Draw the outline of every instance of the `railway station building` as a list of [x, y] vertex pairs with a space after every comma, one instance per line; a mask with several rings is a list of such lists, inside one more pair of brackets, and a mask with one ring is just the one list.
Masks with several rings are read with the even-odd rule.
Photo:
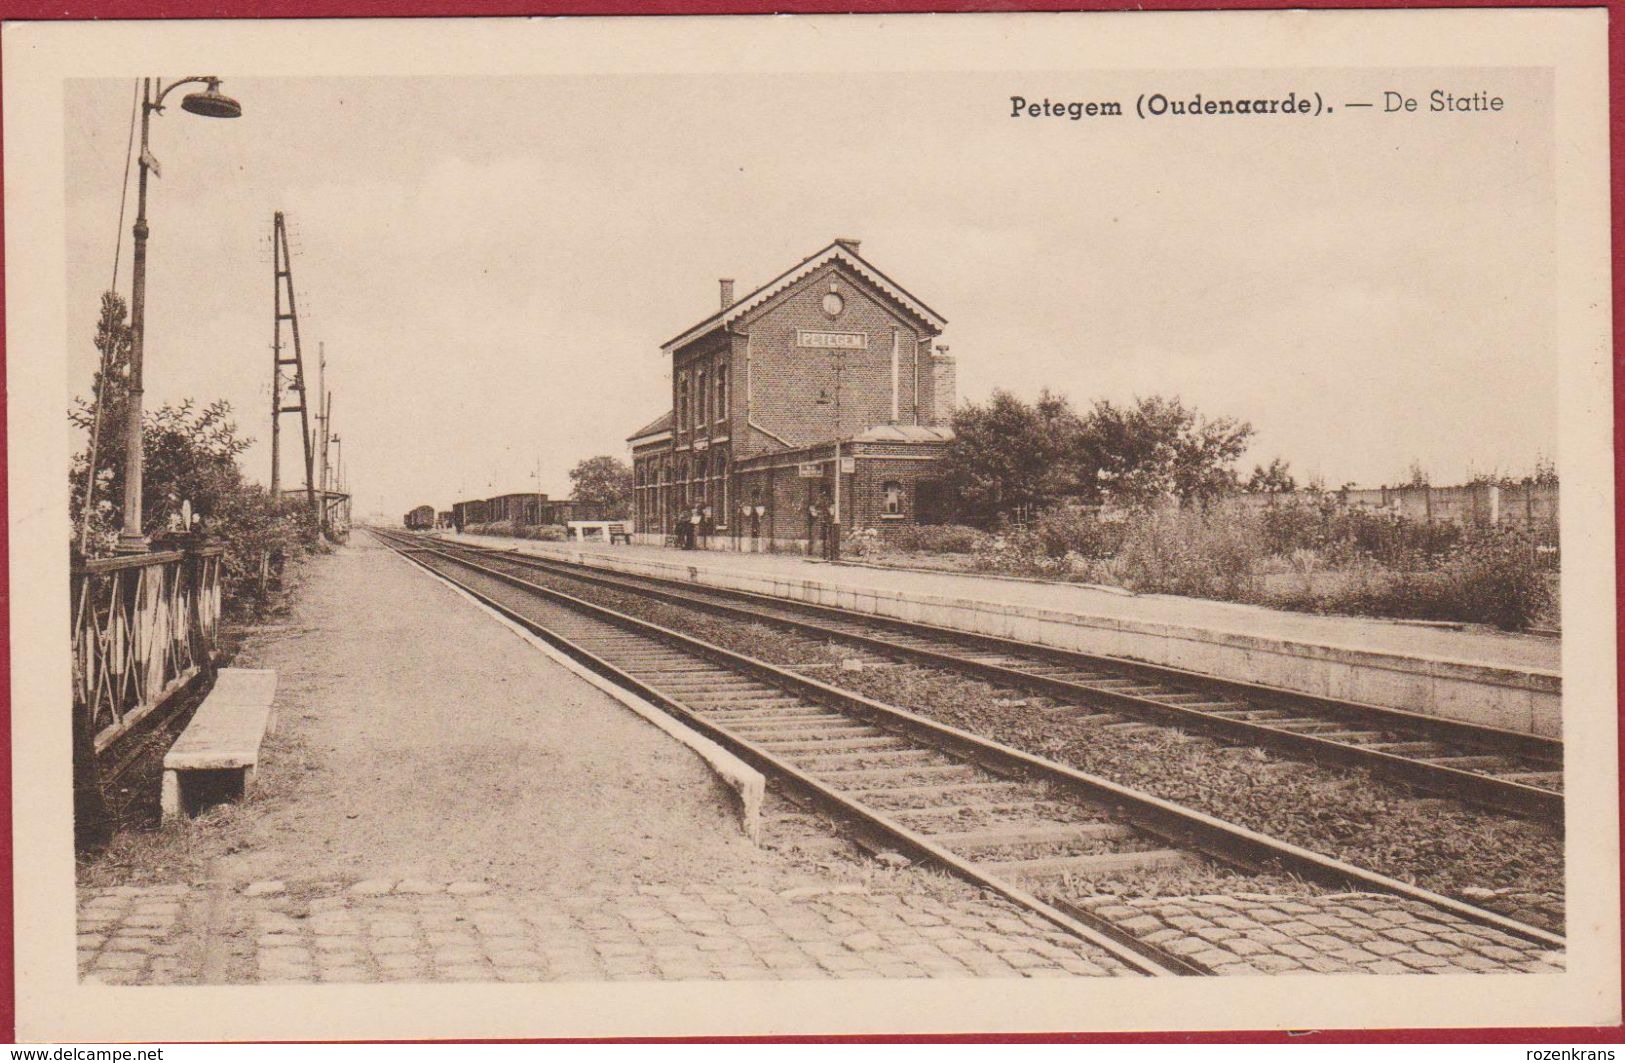
[[947, 321], [861, 255], [859, 240], [838, 239], [760, 287], [736, 298], [733, 280], [720, 281], [720, 308], [662, 345], [662, 356], [671, 360], [672, 407], [628, 437], [634, 468], [634, 526], [639, 542], [666, 543], [680, 516], [698, 505], [711, 509], [714, 546], [736, 547], [753, 539], [792, 549], [808, 542], [812, 508], [821, 506], [837, 516], [845, 537], [861, 530], [940, 520], [936, 469], [953, 432], [949, 426], [956, 399], [954, 360], [936, 344]]

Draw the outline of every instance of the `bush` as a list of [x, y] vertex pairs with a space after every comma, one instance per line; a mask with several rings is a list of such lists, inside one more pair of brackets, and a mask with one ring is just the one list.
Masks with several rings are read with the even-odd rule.
[[502, 536], [539, 541], [555, 542], [564, 541], [569, 537], [567, 527], [563, 525], [529, 525], [505, 520], [499, 521], [466, 525], [464, 529], [465, 533], [483, 535]]
[[1538, 556], [1534, 539], [1520, 528], [1474, 527], [1461, 532], [1458, 542], [1438, 568], [1432, 571], [1392, 570], [1367, 559], [1346, 568], [1341, 587], [1316, 594], [1311, 591], [1274, 596], [1268, 603], [1277, 607], [1316, 612], [1489, 624], [1505, 630], [1526, 630], [1551, 603], [1551, 587]]
[[273, 566], [281, 566], [317, 547], [320, 541], [313, 514], [302, 498], [283, 500], [279, 511], [273, 507], [268, 491], [255, 484], [242, 489], [219, 498], [205, 528], [208, 539], [225, 545], [222, 561], [222, 605], [231, 615], [249, 615], [264, 605], [259, 596], [262, 558], [270, 558]]
[[[230, 616], [253, 615], [264, 605], [262, 574], [279, 577], [287, 562], [320, 545], [314, 515], [301, 494], [273, 500], [265, 488], [245, 481], [237, 460], [250, 443], [238, 434], [229, 405], [221, 400], [202, 405], [185, 399], [144, 413], [142, 527], [158, 547], [172, 534], [190, 538], [183, 524], [183, 511], [189, 506], [196, 523], [188, 530], [224, 547], [221, 574], [222, 607]], [[121, 518], [119, 503], [123, 490], [124, 462], [120, 440], [104, 435], [96, 464], [96, 497], [90, 514], [81, 513], [86, 477], [90, 475], [88, 451], [75, 454], [70, 471], [70, 516], [76, 531], [69, 550], [79, 553], [81, 521], [85, 525], [84, 556], [103, 557], [113, 551]], [[73, 424], [88, 428], [95, 414], [91, 404], [83, 404], [69, 416]]]
[[559, 542], [566, 541], [568, 537], [568, 527], [563, 525], [538, 525], [524, 527], [521, 532], [522, 536], [530, 540], [549, 542]]
[[874, 557], [881, 553], [881, 548], [884, 541], [878, 529], [868, 528], [842, 538], [841, 551], [844, 556], [855, 559]]
[[1464, 529], [1455, 523], [1440, 521], [1417, 521], [1401, 516], [1358, 508], [1334, 511], [1325, 519], [1324, 540], [1333, 556], [1344, 560], [1359, 556], [1369, 557], [1392, 569], [1411, 569], [1432, 567], [1443, 561], [1462, 539]]
[[1551, 588], [1537, 554], [1535, 539], [1522, 529], [1488, 526], [1468, 528], [1440, 572], [1452, 605], [1463, 618], [1509, 630], [1525, 630], [1550, 604]]
[[974, 528], [961, 525], [902, 525], [885, 529], [885, 543], [893, 549], [905, 552], [939, 554], [962, 554], [975, 552], [979, 546], [990, 538], [989, 534]]
[[1327, 516], [1319, 506], [1295, 499], [1274, 502], [1259, 513], [1260, 527], [1267, 553], [1288, 556], [1298, 550], [1319, 550], [1325, 546], [1327, 535]]
[[512, 521], [493, 521], [484, 523], [470, 524], [465, 527], [465, 532], [473, 534], [515, 537], [518, 533], [518, 526]]
[[1261, 586], [1260, 567], [1265, 555], [1258, 514], [1231, 503], [1204, 510], [1171, 506], [1136, 512], [1127, 520], [1122, 547], [1113, 567], [1125, 585], [1136, 591], [1233, 600], [1254, 600]]
[[1113, 556], [1121, 547], [1125, 529], [1121, 522], [1102, 522], [1096, 514], [1087, 510], [1072, 508], [1050, 510], [1040, 517], [1035, 527], [1043, 552], [1051, 558], [1062, 559], [1072, 555], [1090, 560], [1100, 560]]
[[1027, 528], [1010, 528], [996, 534], [983, 536], [978, 542], [973, 552], [973, 569], [985, 572], [1032, 577], [1059, 576], [1066, 572], [1065, 562], [1047, 555], [1041, 537], [1035, 530]]

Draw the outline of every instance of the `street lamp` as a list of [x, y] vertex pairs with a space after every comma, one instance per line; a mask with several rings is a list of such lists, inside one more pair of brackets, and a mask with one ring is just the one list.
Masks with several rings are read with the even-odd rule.
[[234, 118], [242, 114], [239, 102], [218, 92], [220, 78], [196, 75], [164, 85], [160, 79], [143, 79], [143, 97], [141, 117], [141, 148], [139, 157], [138, 214], [134, 226], [131, 299], [131, 340], [125, 456], [125, 488], [123, 525], [116, 548], [121, 552], [140, 553], [148, 550], [148, 541], [142, 532], [143, 404], [142, 370], [143, 366], [145, 274], [146, 247], [149, 231], [146, 216], [148, 172], [160, 173], [160, 167], [148, 148], [150, 115], [162, 112], [164, 99], [173, 89], [186, 84], [206, 84], [206, 90], [183, 96], [182, 109], [205, 117]]

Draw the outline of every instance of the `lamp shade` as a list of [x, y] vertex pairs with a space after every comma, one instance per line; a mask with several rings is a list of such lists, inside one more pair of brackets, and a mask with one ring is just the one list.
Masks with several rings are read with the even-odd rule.
[[223, 118], [234, 118], [242, 116], [242, 109], [239, 101], [218, 92], [218, 80], [210, 80], [205, 91], [186, 95], [181, 102], [182, 109], [192, 113], [208, 117]]

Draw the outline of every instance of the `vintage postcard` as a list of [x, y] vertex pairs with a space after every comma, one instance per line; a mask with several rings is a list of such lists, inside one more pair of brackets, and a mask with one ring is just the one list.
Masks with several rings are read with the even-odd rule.
[[5, 231], [19, 1038], [56, 1040], [575, 1037], [1583, 1025], [1620, 1022], [1612, 397], [1605, 13], [1545, 10], [63, 23], [4, 26]]

